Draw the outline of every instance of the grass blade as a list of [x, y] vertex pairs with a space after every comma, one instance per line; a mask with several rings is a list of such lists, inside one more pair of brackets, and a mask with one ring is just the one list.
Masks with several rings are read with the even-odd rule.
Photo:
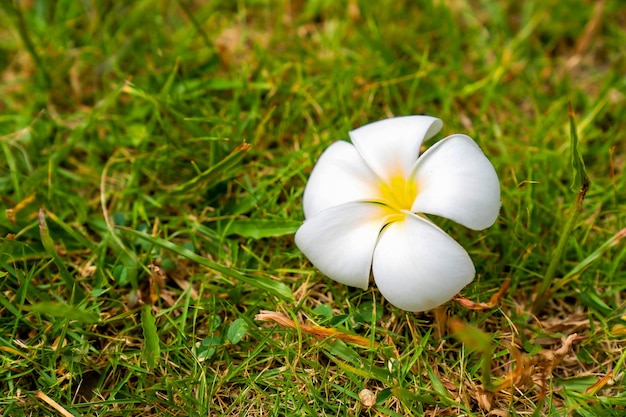
[[570, 103], [569, 107], [570, 133], [572, 142], [571, 157], [572, 168], [574, 171], [574, 180], [572, 186], [572, 190], [579, 191], [574, 202], [569, 209], [568, 216], [566, 223], [560, 235], [556, 248], [553, 253], [549, 264], [541, 284], [532, 307], [533, 314], [537, 314], [545, 305], [552, 292], [550, 288], [555, 277], [556, 271], [576, 223], [576, 221], [582, 209], [582, 205], [590, 185], [581, 156], [578, 150], [578, 140], [577, 129], [573, 112]]
[[206, 188], [211, 185], [218, 178], [222, 178], [227, 177], [229, 173], [241, 160], [251, 148], [251, 145], [245, 143], [238, 146], [228, 155], [223, 159], [210, 167], [191, 180], [190, 180], [175, 187], [172, 192], [176, 194], [186, 193], [193, 190]]
[[50, 235], [48, 227], [45, 218], [45, 213], [42, 208], [39, 212], [39, 224], [41, 241], [47, 254], [52, 258], [60, 273], [66, 287], [66, 291], [68, 296], [75, 304], [84, 298], [84, 293], [81, 287], [77, 283], [66, 267], [65, 263], [58, 254], [54, 245], [54, 243]]
[[26, 306], [22, 306], [21, 309], [41, 314], [46, 314], [50, 316], [63, 318], [74, 321], [91, 324], [100, 322], [101, 320], [98, 314], [74, 306], [59, 302], [53, 302], [41, 302]]
[[178, 246], [164, 239], [131, 229], [127, 228], [121, 228], [119, 229], [138, 238], [143, 239], [155, 245], [173, 252], [190, 260], [214, 270], [224, 275], [232, 278], [285, 300], [293, 301], [293, 296], [290, 289], [284, 284], [261, 276], [249, 277], [240, 272], [217, 263], [207, 258], [201, 256], [183, 247]]
[[584, 187], [589, 187], [589, 178], [585, 168], [585, 165], [581, 154], [578, 147], [579, 142], [577, 126], [576, 125], [575, 116], [572, 109], [571, 102], [569, 102], [568, 113], [570, 124], [571, 153], [570, 157], [570, 161], [573, 174], [573, 178], [571, 187], [571, 191], [578, 192]]

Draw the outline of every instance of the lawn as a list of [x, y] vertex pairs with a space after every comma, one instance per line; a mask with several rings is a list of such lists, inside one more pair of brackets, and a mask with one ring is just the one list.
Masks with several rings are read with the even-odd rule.
[[[2, 0], [0, 14], [0, 416], [26, 416], [621, 416], [626, 414], [626, 244], [626, 30], [626, 5], [619, 0], [518, 1], [474, 0], [308, 0], [136, 0]], [[370, 122], [414, 113], [439, 117], [445, 124], [437, 139], [459, 132], [474, 138], [499, 175], [502, 206], [495, 225], [477, 232], [438, 218], [436, 222], [470, 252], [477, 276], [456, 298], [431, 311], [411, 314], [388, 303], [373, 283], [367, 291], [342, 285], [321, 274], [294, 244], [294, 234], [303, 221], [303, 191], [316, 160], [333, 141], [349, 140], [348, 132]], [[573, 161], [580, 153], [591, 185], [581, 192]]]

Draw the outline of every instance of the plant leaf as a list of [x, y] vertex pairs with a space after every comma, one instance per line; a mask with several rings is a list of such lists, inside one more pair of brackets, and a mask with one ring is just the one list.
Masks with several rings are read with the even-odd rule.
[[302, 223], [301, 221], [285, 220], [244, 219], [230, 221], [225, 229], [226, 235], [236, 235], [248, 238], [259, 239], [269, 237], [275, 237], [295, 233], [298, 228]]
[[374, 379], [386, 383], [390, 383], [393, 379], [391, 373], [386, 369], [375, 365], [368, 360], [360, 356], [356, 351], [340, 340], [335, 340], [327, 344], [330, 346], [324, 349], [326, 356], [332, 360], [341, 368], [346, 371], [365, 378]]
[[156, 325], [156, 320], [152, 314], [150, 305], [144, 304], [142, 310], [141, 319], [144, 338], [144, 345], [143, 354], [149, 368], [153, 369], [157, 366], [160, 354], [159, 340]]
[[247, 332], [248, 328], [247, 322], [243, 318], [238, 318], [232, 322], [228, 329], [226, 337], [229, 342], [234, 345], [240, 342], [243, 338]]

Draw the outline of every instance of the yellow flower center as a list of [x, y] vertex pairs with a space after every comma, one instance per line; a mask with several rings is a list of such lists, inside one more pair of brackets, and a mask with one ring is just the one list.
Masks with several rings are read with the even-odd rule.
[[392, 177], [390, 183], [381, 183], [381, 193], [383, 197], [383, 202], [398, 212], [404, 210], [410, 211], [417, 195], [418, 188], [416, 182], [411, 179], [407, 179], [403, 174]]

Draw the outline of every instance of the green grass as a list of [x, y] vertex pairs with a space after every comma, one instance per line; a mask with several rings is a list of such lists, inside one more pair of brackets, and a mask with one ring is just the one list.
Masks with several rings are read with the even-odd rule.
[[[0, 24], [0, 416], [63, 415], [40, 397], [42, 392], [70, 416], [453, 415], [618, 416], [626, 412], [624, 369], [626, 341], [626, 247], [621, 239], [626, 223], [626, 112], [625, 8], [620, 1], [382, 1], [112, 1], [2, 1]], [[365, 292], [336, 284], [315, 270], [293, 244], [293, 233], [302, 219], [301, 200], [308, 173], [324, 148], [356, 127], [392, 115], [431, 114], [444, 120], [444, 135], [463, 131], [477, 140], [500, 174], [503, 207], [497, 224], [481, 233], [447, 225], [474, 260], [479, 275], [461, 295], [485, 303], [509, 279], [512, 285], [495, 308], [475, 312], [450, 301], [440, 313], [408, 314], [386, 304], [374, 286]], [[577, 117], [581, 150], [592, 184], [555, 273], [553, 296], [539, 313], [532, 315], [533, 296], [549, 266], [576, 195], [570, 188], [568, 101]], [[369, 347], [311, 336], [305, 332], [254, 320], [260, 310], [279, 311], [302, 323], [312, 323], [369, 339]], [[578, 333], [570, 349], [557, 359], [563, 336]], [[358, 399], [365, 387], [378, 395], [371, 408]], [[487, 365], [493, 385], [508, 377], [511, 382], [485, 392]], [[444, 317], [454, 318], [455, 336]]]

